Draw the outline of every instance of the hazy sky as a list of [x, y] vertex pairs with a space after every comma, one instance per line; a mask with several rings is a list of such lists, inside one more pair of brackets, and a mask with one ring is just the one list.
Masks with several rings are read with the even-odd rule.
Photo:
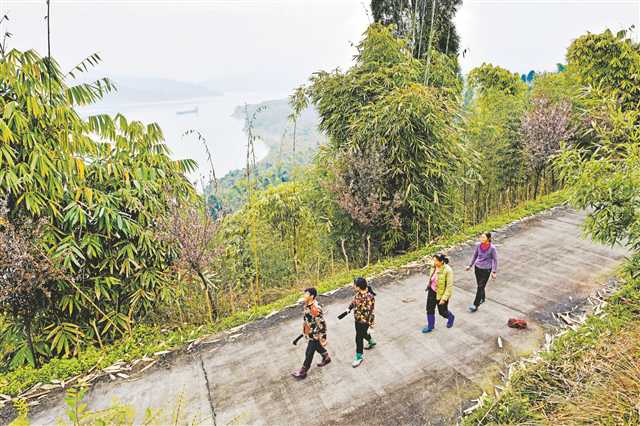
[[[101, 71], [107, 74], [158, 77], [189, 81], [215, 80], [222, 90], [288, 89], [303, 82], [316, 70], [348, 67], [354, 52], [352, 44], [357, 42], [369, 21], [365, 8], [369, 0], [81, 0], [52, 0], [52, 52], [66, 69], [91, 53], [98, 52], [104, 57]], [[464, 72], [484, 62], [491, 62], [516, 71], [554, 69], [557, 62], [563, 62], [566, 48], [573, 39], [586, 31], [599, 32], [608, 27], [617, 30], [634, 25], [640, 30], [640, 0], [527, 0], [465, 0], [457, 16], [457, 25], [462, 38], [461, 46], [470, 52], [461, 61]], [[0, 0], [0, 12], [10, 14], [8, 30], [15, 35], [10, 45], [21, 49], [34, 48], [44, 53], [46, 47], [45, 0]]]

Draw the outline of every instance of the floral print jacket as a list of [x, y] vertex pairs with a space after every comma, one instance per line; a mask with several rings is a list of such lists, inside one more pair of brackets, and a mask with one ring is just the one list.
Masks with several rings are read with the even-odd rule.
[[304, 313], [303, 334], [308, 338], [316, 340], [319, 340], [322, 345], [326, 345], [327, 331], [326, 322], [323, 313], [323, 309], [316, 299], [310, 304], [305, 306]]
[[354, 309], [354, 318], [356, 322], [365, 323], [372, 327], [374, 326], [375, 314], [374, 316], [375, 298], [370, 292], [363, 292], [356, 290], [354, 298], [349, 307], [349, 309]]

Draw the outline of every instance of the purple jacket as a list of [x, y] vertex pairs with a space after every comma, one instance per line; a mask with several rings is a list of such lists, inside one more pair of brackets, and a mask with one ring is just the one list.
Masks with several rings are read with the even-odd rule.
[[496, 248], [493, 244], [485, 251], [481, 250], [479, 242], [475, 247], [475, 251], [471, 262], [469, 266], [475, 266], [481, 269], [491, 269], [492, 272], [497, 272], [498, 261]]

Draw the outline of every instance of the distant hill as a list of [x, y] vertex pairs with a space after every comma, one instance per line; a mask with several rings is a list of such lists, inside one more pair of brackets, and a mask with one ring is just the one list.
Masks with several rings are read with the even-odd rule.
[[[293, 146], [293, 126], [288, 117], [292, 113], [287, 99], [265, 101], [257, 104], [247, 105], [247, 112], [250, 116], [258, 107], [266, 107], [263, 111], [257, 114], [254, 126], [255, 132], [270, 148], [268, 159], [273, 161], [278, 159], [278, 156], [291, 153]], [[297, 121], [296, 136], [296, 152], [306, 152], [316, 149], [327, 141], [327, 137], [318, 130], [319, 116], [314, 108], [310, 107], [303, 111]], [[243, 120], [245, 119], [245, 106], [237, 106], [234, 111], [233, 117]]]
[[[245, 113], [245, 106], [236, 107], [232, 116], [243, 121], [248, 113], [250, 117], [260, 107], [267, 108], [257, 114], [254, 126], [254, 133], [260, 137], [269, 148], [269, 154], [257, 164], [257, 187], [262, 189], [271, 186], [276, 186], [284, 182], [296, 179], [312, 161], [320, 145], [327, 143], [327, 137], [318, 130], [319, 116], [313, 108], [308, 108], [302, 112], [297, 122], [296, 131], [296, 152], [293, 156], [293, 127], [288, 118], [291, 112], [287, 99], [265, 101], [257, 104], [247, 105]], [[213, 189], [208, 187], [206, 191], [210, 205], [218, 209], [222, 207], [227, 213], [237, 210], [246, 203], [248, 194], [244, 169], [238, 169], [230, 172], [219, 180], [219, 195], [217, 199], [212, 195]]]
[[112, 78], [118, 90], [106, 96], [101, 103], [106, 106], [115, 104], [120, 105], [126, 104], [149, 103], [171, 101], [175, 101], [205, 97], [219, 96], [221, 93], [210, 89], [203, 85], [187, 82], [182, 82], [168, 79], [148, 78], [141, 78], [124, 76]]

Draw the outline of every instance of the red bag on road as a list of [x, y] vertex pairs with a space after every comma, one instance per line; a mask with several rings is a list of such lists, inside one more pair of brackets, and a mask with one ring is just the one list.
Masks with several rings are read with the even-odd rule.
[[512, 318], [508, 320], [508, 326], [511, 328], [522, 329], [526, 329], [527, 327], [527, 322], [522, 319], [518, 319]]

